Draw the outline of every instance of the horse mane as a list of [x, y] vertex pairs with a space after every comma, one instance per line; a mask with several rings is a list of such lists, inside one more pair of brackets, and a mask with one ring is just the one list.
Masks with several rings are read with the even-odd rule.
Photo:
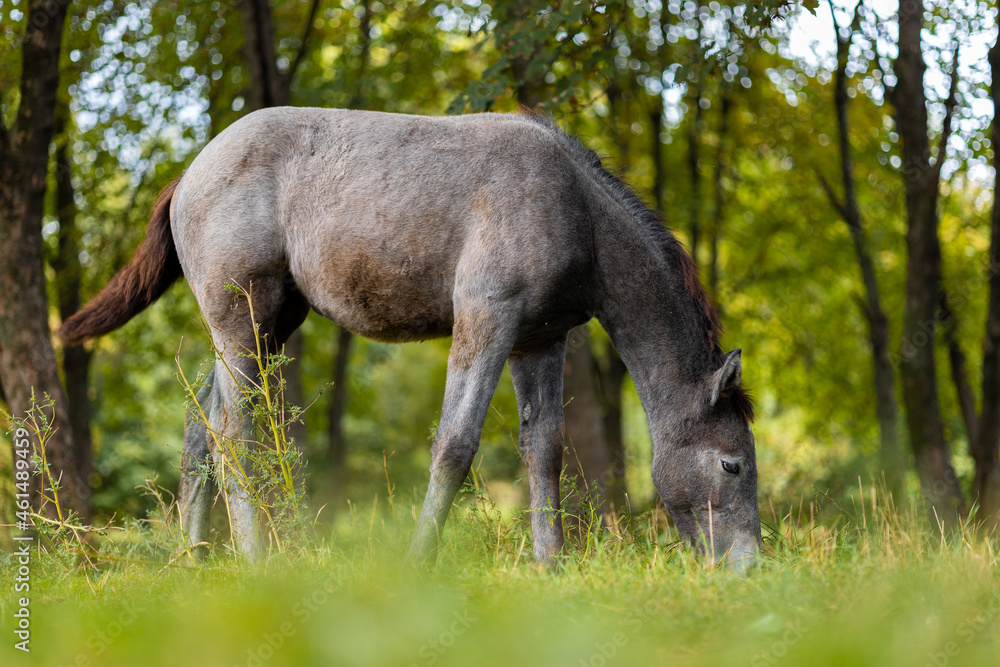
[[[597, 153], [583, 145], [578, 138], [562, 130], [551, 118], [523, 106], [519, 111], [520, 116], [561, 136], [573, 156], [589, 167], [593, 173], [617, 198], [662, 251], [681, 276], [685, 291], [693, 300], [701, 329], [707, 334], [710, 350], [710, 361], [715, 371], [722, 366], [724, 354], [719, 343], [724, 331], [718, 312], [701, 284], [697, 265], [691, 256], [665, 223], [662, 215], [647, 205], [632, 187], [606, 167]], [[752, 398], [745, 388], [739, 386], [727, 393], [734, 411], [749, 421], [754, 420], [754, 404]]]

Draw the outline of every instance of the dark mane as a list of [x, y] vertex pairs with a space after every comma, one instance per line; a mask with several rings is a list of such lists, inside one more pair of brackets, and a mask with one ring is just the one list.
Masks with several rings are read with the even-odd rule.
[[[600, 156], [585, 146], [574, 136], [565, 132], [550, 118], [523, 107], [520, 112], [521, 117], [549, 129], [563, 138], [566, 146], [577, 159], [589, 166], [596, 177], [611, 190], [672, 263], [682, 278], [685, 290], [694, 302], [701, 326], [709, 340], [711, 364], [715, 370], [722, 366], [724, 354], [719, 342], [724, 332], [718, 313], [701, 284], [696, 264], [681, 243], [666, 225], [660, 213], [649, 207], [631, 187], [605, 167]], [[741, 386], [729, 393], [733, 409], [749, 421], [754, 421], [754, 401], [745, 389]]]

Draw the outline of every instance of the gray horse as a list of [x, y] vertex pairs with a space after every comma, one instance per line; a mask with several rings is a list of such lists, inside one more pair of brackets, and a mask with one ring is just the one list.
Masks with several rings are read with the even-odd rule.
[[[181, 179], [162, 192], [137, 255], [84, 309], [66, 321], [60, 333], [68, 344], [107, 333], [142, 311], [182, 275], [187, 278], [222, 354], [203, 396], [211, 429], [228, 438], [247, 438], [252, 424], [236, 403], [241, 391], [234, 376], [256, 377], [256, 364], [238, 353], [255, 342], [246, 300], [235, 299], [225, 284], [252, 285], [253, 308], [262, 333], [279, 347], [313, 309], [355, 333], [380, 341], [401, 342], [453, 335], [440, 425], [432, 449], [431, 477], [409, 554], [417, 561], [433, 558], [442, 527], [476, 453], [491, 397], [507, 361], [516, 392], [520, 424], [519, 449], [528, 468], [534, 555], [547, 563], [563, 548], [559, 485], [563, 443], [562, 377], [568, 330], [597, 316], [632, 375], [649, 420], [654, 449], [652, 477], [681, 534], [698, 549], [745, 567], [760, 547], [752, 404], [742, 387], [740, 350], [724, 354], [719, 346], [720, 324], [689, 256], [648, 206], [602, 166], [598, 157], [545, 119], [531, 115], [485, 114], [437, 118], [344, 110], [273, 108], [252, 113], [225, 130], [204, 149]], [[213, 484], [196, 461], [225, 456], [211, 446], [204, 427], [188, 420], [180, 505], [192, 544], [206, 540]], [[242, 551], [254, 558], [266, 549], [260, 518], [231, 474], [226, 484], [232, 520]]]

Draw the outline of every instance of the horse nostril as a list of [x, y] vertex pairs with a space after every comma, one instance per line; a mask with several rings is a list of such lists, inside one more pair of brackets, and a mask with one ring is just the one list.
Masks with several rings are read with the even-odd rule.
[[722, 459], [721, 462], [722, 467], [725, 472], [736, 475], [740, 473], [740, 465], [736, 462], [732, 462]]

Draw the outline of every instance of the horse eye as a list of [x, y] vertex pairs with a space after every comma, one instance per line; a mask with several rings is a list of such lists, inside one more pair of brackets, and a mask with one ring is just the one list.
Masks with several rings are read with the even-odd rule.
[[739, 474], [740, 468], [739, 464], [735, 462], [725, 461], [727, 460], [721, 460], [722, 467], [725, 472], [736, 475]]

